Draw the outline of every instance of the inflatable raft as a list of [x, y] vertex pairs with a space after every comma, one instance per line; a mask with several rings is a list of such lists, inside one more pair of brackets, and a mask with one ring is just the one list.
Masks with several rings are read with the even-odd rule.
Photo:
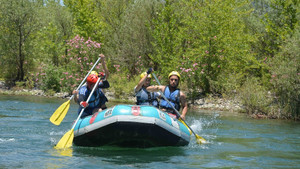
[[74, 129], [74, 144], [78, 146], [82, 146], [95, 147], [107, 145], [113, 145], [125, 147], [147, 147], [170, 146], [184, 146], [189, 144], [191, 134], [188, 128], [178, 120], [171, 117], [166, 113], [152, 106], [124, 105], [118, 105], [103, 111], [79, 120]]

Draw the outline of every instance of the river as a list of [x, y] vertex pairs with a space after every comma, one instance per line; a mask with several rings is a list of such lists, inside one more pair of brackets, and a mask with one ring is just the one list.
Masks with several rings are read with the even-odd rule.
[[[0, 95], [0, 168], [72, 168], [144, 168], [216, 168], [300, 168], [300, 122], [282, 120], [252, 119], [243, 114], [231, 112], [207, 111], [196, 109], [190, 110], [186, 121], [195, 132], [206, 139], [209, 143], [198, 145], [195, 141], [195, 137], [193, 136], [188, 146], [180, 147], [140, 148], [101, 147], [95, 148], [90, 148], [74, 146], [63, 153], [53, 148], [65, 133], [71, 129], [71, 124], [76, 118], [77, 105], [71, 104], [69, 111], [62, 123], [58, 126], [53, 125], [49, 120], [55, 109], [67, 100], [60, 99], [26, 96], [10, 96]], [[116, 105], [112, 101], [109, 106]]]

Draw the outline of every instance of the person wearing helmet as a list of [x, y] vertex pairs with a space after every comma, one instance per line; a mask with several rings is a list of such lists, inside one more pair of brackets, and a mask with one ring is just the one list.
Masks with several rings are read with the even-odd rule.
[[[181, 78], [179, 73], [177, 71], [173, 71], [168, 75], [169, 83], [167, 86], [151, 86], [146, 88], [148, 92], [149, 91], [152, 92], [159, 91], [159, 89], [170, 102], [177, 111], [179, 112], [182, 107], [182, 110], [180, 118], [183, 118], [181, 119], [185, 120], [185, 117], [188, 110], [186, 98], [185, 94], [181, 91], [180, 90], [178, 87], [180, 79]], [[177, 118], [179, 118], [176, 113], [172, 108], [167, 101], [162, 98], [161, 99], [159, 105], [161, 109], [162, 110], [167, 112], [172, 115], [172, 114], [177, 116]]]
[[98, 76], [98, 73], [95, 71], [93, 71], [89, 74], [93, 74], [97, 76]]
[[145, 89], [149, 86], [150, 86], [151, 80], [152, 79], [151, 72], [154, 70], [151, 68], [149, 68], [147, 72], [143, 72], [140, 76], [140, 80], [137, 86], [135, 86], [134, 90], [137, 101], [136, 104], [139, 105], [151, 105], [156, 107], [160, 106], [158, 105], [158, 101], [157, 98], [161, 95], [157, 92], [149, 92]]
[[[79, 90], [79, 91], [74, 90], [73, 93], [75, 95], [74, 100], [76, 102], [80, 105], [78, 111], [79, 114], [84, 106], [85, 109], [83, 113], [82, 112], [81, 118], [83, 118], [87, 116], [103, 110], [107, 108], [105, 104], [108, 100], [104, 93], [103, 88], [108, 88], [109, 84], [107, 80], [109, 73], [105, 63], [105, 57], [102, 53], [98, 56], [102, 57], [101, 62], [103, 66], [105, 73], [101, 72], [99, 74], [95, 71], [92, 71], [90, 75], [88, 76], [86, 80], [86, 84], [82, 86]], [[101, 79], [98, 85], [90, 99], [88, 103], [86, 101], [98, 79], [98, 78], [102, 78]]]

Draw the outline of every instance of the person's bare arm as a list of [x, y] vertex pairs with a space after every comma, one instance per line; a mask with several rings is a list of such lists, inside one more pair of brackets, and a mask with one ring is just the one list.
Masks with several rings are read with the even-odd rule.
[[151, 92], [155, 92], [162, 91], [160, 92], [164, 91], [165, 87], [166, 86], [160, 86], [156, 85], [154, 86], [150, 86], [146, 88], [147, 91]]
[[72, 94], [74, 95], [74, 102], [77, 103], [78, 103], [78, 93], [80, 93], [76, 90], [73, 90]]
[[145, 83], [147, 78], [147, 75], [143, 77], [139, 82], [135, 89], [136, 92], [140, 91], [140, 90]]
[[180, 101], [182, 108], [182, 112], [180, 117], [184, 120], [185, 120], [185, 117], [188, 110], [188, 107], [186, 97], [184, 93], [180, 92]]
[[105, 79], [107, 80], [109, 76], [109, 72], [107, 67], [106, 64], [105, 59], [106, 57], [102, 54], [98, 55], [101, 57], [101, 61], [105, 74]]

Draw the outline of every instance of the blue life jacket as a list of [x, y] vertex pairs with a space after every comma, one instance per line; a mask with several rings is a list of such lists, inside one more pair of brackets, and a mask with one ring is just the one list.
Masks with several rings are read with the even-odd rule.
[[[176, 109], [179, 111], [180, 109], [180, 89], [177, 88], [176, 90], [171, 93], [169, 87], [170, 86], [166, 86], [164, 92], [165, 97], [167, 98], [174, 107]], [[168, 110], [173, 110], [172, 108], [166, 100], [163, 99], [165, 98], [161, 98], [160, 103], [160, 108], [162, 108]]]
[[157, 107], [158, 107], [158, 99], [157, 101], [158, 94], [155, 92], [148, 92], [145, 88], [141, 88], [141, 90], [137, 93], [136, 94], [137, 103], [135, 104], [140, 105], [151, 105]]
[[[89, 104], [88, 109], [100, 107], [108, 101], [102, 90], [99, 88], [95, 90], [88, 103]], [[82, 86], [79, 91], [79, 95], [78, 102], [85, 101], [89, 96], [91, 91], [87, 89], [87, 86]]]

